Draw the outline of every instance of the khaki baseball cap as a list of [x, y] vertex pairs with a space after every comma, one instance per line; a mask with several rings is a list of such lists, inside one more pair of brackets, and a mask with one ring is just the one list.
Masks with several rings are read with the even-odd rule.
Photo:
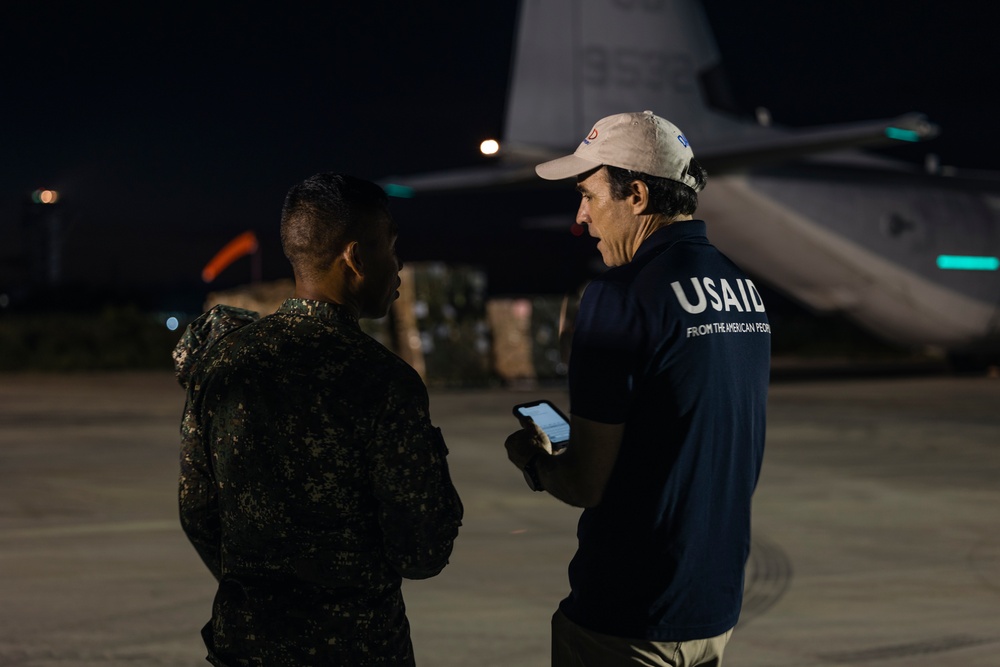
[[689, 163], [694, 156], [687, 139], [675, 125], [649, 111], [611, 115], [600, 120], [572, 154], [537, 165], [535, 171], [542, 179], [555, 180], [574, 177], [605, 165], [618, 167], [676, 181], [697, 189], [696, 180], [688, 174]]

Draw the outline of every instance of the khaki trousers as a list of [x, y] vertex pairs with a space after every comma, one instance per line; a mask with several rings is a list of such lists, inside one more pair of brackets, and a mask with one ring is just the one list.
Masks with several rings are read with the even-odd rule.
[[572, 622], [560, 610], [552, 617], [552, 667], [631, 667], [638, 665], [653, 667], [721, 667], [724, 650], [732, 634], [732, 629], [714, 638], [677, 642], [658, 642], [615, 637], [590, 631]]

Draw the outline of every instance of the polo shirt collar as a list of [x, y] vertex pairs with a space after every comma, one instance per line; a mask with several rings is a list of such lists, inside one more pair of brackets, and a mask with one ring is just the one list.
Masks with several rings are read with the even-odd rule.
[[707, 242], [707, 230], [705, 222], [697, 219], [676, 222], [659, 229], [649, 236], [640, 246], [633, 257], [633, 262], [649, 253], [654, 252], [666, 245], [670, 245], [681, 240]]

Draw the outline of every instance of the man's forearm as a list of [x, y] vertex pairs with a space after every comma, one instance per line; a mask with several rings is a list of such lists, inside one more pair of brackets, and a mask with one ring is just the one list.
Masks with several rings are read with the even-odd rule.
[[[600, 493], [595, 494], [593, 489], [589, 488], [575, 458], [561, 453], [552, 455], [542, 452], [535, 459], [534, 465], [545, 490], [558, 499], [572, 506], [584, 508], [596, 506], [600, 499]], [[569, 452], [567, 448], [561, 452]]]
[[460, 497], [448, 481], [449, 490], [443, 490], [437, 501], [427, 499], [417, 505], [406, 503], [396, 508], [399, 514], [382, 513], [380, 521], [385, 540], [386, 556], [400, 575], [408, 579], [422, 579], [436, 576], [448, 563], [464, 512]]
[[593, 507], [599, 504], [615, 463], [624, 431], [624, 424], [607, 424], [584, 419], [571, 414], [571, 435], [569, 444], [557, 454], [551, 454], [547, 438], [535, 424], [529, 424], [521, 430], [510, 435], [505, 444], [509, 459], [522, 470], [527, 466], [532, 466], [545, 491], [566, 503], [578, 507]]
[[181, 526], [186, 535], [207, 567], [217, 580], [221, 578], [221, 534], [217, 515], [206, 511], [202, 507], [197, 510], [185, 505], [182, 499], [180, 511]]

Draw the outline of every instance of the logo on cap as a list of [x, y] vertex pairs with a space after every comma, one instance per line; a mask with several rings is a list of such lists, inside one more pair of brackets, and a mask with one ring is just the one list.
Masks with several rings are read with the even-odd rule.
[[689, 143], [687, 139], [682, 135], [678, 135], [678, 139], [682, 144], [685, 148], [689, 147]]
[[595, 139], [598, 135], [598, 131], [595, 127], [587, 138], [583, 140], [583, 143], [589, 145], [591, 141]]

